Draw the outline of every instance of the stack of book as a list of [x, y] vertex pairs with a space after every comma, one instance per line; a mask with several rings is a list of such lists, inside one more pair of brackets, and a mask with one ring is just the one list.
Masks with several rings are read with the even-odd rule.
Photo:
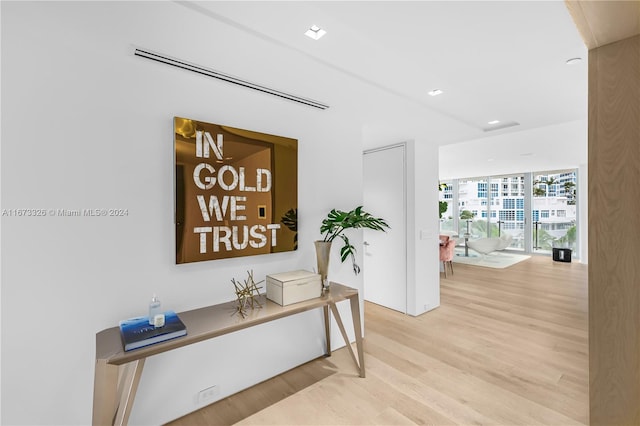
[[175, 312], [171, 311], [164, 312], [165, 318], [164, 326], [158, 327], [149, 324], [149, 316], [138, 317], [120, 321], [119, 325], [125, 351], [127, 351], [173, 339], [187, 334], [186, 327]]

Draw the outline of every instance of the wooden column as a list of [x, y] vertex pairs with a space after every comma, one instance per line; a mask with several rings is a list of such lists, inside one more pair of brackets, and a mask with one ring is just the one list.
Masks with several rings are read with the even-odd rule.
[[589, 323], [590, 425], [640, 425], [640, 1], [611, 1], [565, 0], [566, 5], [589, 51], [589, 164], [588, 168], [589, 204]]
[[640, 34], [622, 40], [594, 48], [589, 51], [589, 178], [589, 319], [590, 425], [640, 425]]

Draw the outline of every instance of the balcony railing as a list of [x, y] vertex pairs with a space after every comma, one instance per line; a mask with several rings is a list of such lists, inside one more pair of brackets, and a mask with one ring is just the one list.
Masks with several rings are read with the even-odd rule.
[[[519, 250], [525, 250], [524, 237], [524, 221], [495, 221], [489, 222], [485, 219], [459, 220], [459, 229], [455, 230], [453, 219], [443, 218], [440, 225], [441, 231], [455, 231], [461, 236], [468, 233], [469, 239], [483, 238], [489, 235], [495, 237], [507, 232], [512, 235], [513, 239], [510, 249]], [[577, 249], [576, 220], [567, 220], [565, 221], [534, 221], [532, 227], [532, 241], [533, 251], [539, 253], [551, 253], [553, 248], [571, 248], [575, 253]]]
[[553, 248], [569, 248], [576, 251], [577, 245], [576, 224], [574, 219], [569, 221], [547, 221], [543, 222], [537, 221], [533, 222], [533, 250], [539, 252], [551, 252]]

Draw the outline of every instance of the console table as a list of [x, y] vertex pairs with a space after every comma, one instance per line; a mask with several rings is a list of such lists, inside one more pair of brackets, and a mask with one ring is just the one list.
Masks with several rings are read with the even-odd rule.
[[[360, 377], [365, 377], [364, 359], [358, 290], [333, 282], [327, 295], [283, 307], [266, 299], [266, 295], [261, 295], [259, 300], [263, 307], [258, 309], [247, 310], [246, 318], [234, 313], [236, 305], [235, 301], [178, 313], [187, 329], [187, 335], [174, 339], [126, 352], [124, 350], [118, 326], [106, 329], [96, 334], [96, 358], [93, 405], [93, 425], [120, 425], [127, 424], [146, 358], [158, 354], [195, 343], [317, 308], [323, 308], [326, 344], [326, 356], [331, 356], [329, 310], [332, 312], [352, 358], [356, 365]], [[357, 350], [357, 358], [353, 351], [336, 304], [344, 300], [349, 300], [352, 314]]]

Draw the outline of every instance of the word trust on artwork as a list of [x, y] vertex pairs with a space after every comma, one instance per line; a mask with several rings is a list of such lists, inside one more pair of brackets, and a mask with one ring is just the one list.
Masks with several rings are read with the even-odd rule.
[[[277, 245], [276, 231], [280, 228], [280, 224], [233, 225], [203, 226], [194, 227], [194, 233], [200, 234], [200, 253], [207, 253], [209, 247], [215, 252], [221, 251], [244, 250], [249, 246], [256, 249], [262, 248], [269, 244], [272, 248]], [[202, 162], [195, 166], [193, 174], [194, 183], [200, 190], [211, 190], [216, 186], [225, 191], [233, 191], [261, 193], [271, 192], [272, 183], [272, 175], [270, 170], [258, 167], [255, 172], [255, 181], [249, 182], [244, 166], [236, 168], [231, 165], [224, 165], [217, 170], [214, 166], [206, 162]], [[222, 222], [226, 219], [236, 222], [248, 220], [245, 215], [247, 196], [225, 195], [220, 199], [218, 195], [210, 195], [208, 200], [201, 194], [196, 196], [201, 213], [204, 222]], [[212, 151], [217, 160], [224, 161], [223, 149], [224, 143], [222, 134], [216, 135], [215, 143], [209, 132], [196, 131], [196, 158], [210, 159]], [[211, 235], [211, 245], [209, 246], [209, 235]]]

